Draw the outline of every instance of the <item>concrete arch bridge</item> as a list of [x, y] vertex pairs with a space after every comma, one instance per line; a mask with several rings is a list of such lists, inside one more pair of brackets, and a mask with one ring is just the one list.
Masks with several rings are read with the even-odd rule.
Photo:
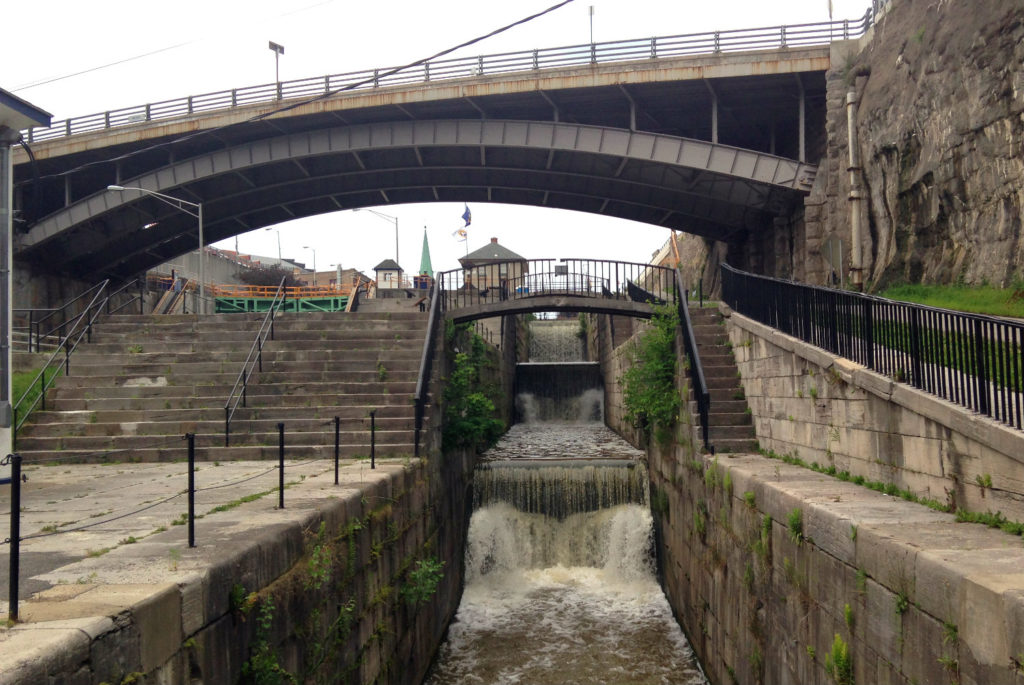
[[[55, 122], [52, 127], [23, 132], [32, 155], [20, 150], [15, 159], [17, 230], [15, 251], [20, 267], [87, 280], [129, 276], [196, 248], [197, 218], [151, 194], [160, 193], [202, 206], [203, 243], [302, 217], [360, 207], [435, 201], [497, 202], [566, 209], [630, 219], [731, 242], [770, 227], [775, 219], [789, 215], [811, 188], [824, 146], [825, 72], [831, 65], [830, 43], [863, 35], [873, 23], [870, 10], [861, 20], [652, 38], [429, 62], [410, 69], [380, 69], [319, 77], [187, 97]], [[109, 185], [146, 189], [149, 193], [107, 191]]]

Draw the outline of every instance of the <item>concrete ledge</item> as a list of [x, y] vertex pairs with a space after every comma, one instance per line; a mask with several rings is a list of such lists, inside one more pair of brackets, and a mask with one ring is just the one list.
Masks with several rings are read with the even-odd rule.
[[[959, 683], [1013, 682], [1012, 664], [1024, 651], [1024, 550], [1019, 537], [977, 524], [957, 523], [955, 517], [807, 469], [757, 455], [699, 457], [704, 468], [729, 472], [733, 490], [707, 483], [699, 470], [679, 469], [677, 479], [665, 475], [671, 464], [683, 456], [684, 448], [677, 447], [668, 455], [651, 451], [653, 485], [667, 492], [671, 511], [663, 518], [667, 587], [674, 605], [711, 677], [736, 673], [740, 682], [831, 682], [823, 668], [834, 634], [840, 634], [853, 656], [856, 682], [950, 682], [943, 659], [957, 659]], [[763, 514], [772, 518], [770, 550], [766, 555], [756, 547]], [[771, 655], [763, 677], [753, 675], [752, 655], [756, 643], [761, 655]], [[794, 540], [788, 521], [795, 510], [802, 512], [803, 541]], [[701, 508], [708, 512], [705, 531], [698, 533], [692, 517]], [[876, 669], [883, 663], [888, 671], [881, 677]]]
[[[304, 553], [305, 536], [325, 519], [336, 525], [350, 517], [356, 520], [393, 493], [393, 479], [406, 480], [406, 466], [394, 463], [380, 463], [374, 472], [360, 464], [351, 467], [348, 481], [334, 487], [332, 479], [313, 477], [289, 487], [285, 510], [276, 509], [277, 498], [269, 496], [196, 521], [197, 548], [188, 549], [185, 526], [176, 526], [134, 544], [122, 545], [101, 556], [84, 558], [43, 575], [57, 584], [21, 603], [19, 624], [0, 630], [0, 681], [7, 685], [34, 685], [47, 682], [119, 682], [127, 673], [162, 673], [176, 683], [181, 669], [176, 662], [184, 640], [216, 624], [230, 614], [229, 599], [236, 583], [248, 591], [259, 590], [288, 572]], [[219, 667], [224, 668], [223, 659], [212, 654]]]

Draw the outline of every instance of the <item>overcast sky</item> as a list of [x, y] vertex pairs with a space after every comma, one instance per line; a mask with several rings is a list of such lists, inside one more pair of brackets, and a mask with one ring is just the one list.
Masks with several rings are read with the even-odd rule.
[[[145, 103], [274, 81], [274, 53], [268, 49], [268, 40], [284, 45], [279, 77], [287, 80], [399, 65], [435, 53], [556, 4], [556, 0], [487, 1], [437, 0], [431, 3], [406, 0], [278, 0], [177, 0], [173, 2], [98, 3], [81, 0], [52, 0], [5, 20], [0, 47], [0, 85], [60, 119]], [[590, 42], [589, 6], [594, 6], [593, 37], [596, 42], [708, 31], [824, 21], [829, 17], [829, 0], [576, 0], [557, 11], [452, 55], [469, 56]], [[473, 251], [493, 238], [526, 257], [584, 257], [645, 261], [666, 241], [668, 230], [594, 215], [529, 207], [473, 203], [468, 248]], [[346, 211], [299, 220], [237, 237], [240, 251], [276, 257], [278, 231], [284, 255], [312, 265], [314, 247], [319, 271], [337, 263], [369, 272], [382, 259], [395, 257], [395, 225], [364, 211]], [[400, 262], [409, 272], [418, 270], [424, 227], [428, 230], [434, 270], [454, 269], [467, 247], [451, 236], [462, 224], [463, 204], [388, 205], [377, 209], [399, 218]], [[834, 19], [859, 19], [869, 5], [869, 0], [832, 0]], [[234, 250], [234, 239], [217, 244]]]

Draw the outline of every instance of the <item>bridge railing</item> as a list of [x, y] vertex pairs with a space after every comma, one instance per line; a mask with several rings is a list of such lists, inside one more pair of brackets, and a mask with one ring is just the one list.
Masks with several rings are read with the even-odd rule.
[[198, 113], [299, 98], [322, 98], [349, 90], [362, 90], [464, 78], [642, 60], [652, 60], [694, 55], [795, 48], [827, 44], [834, 40], [860, 37], [871, 27], [876, 10], [870, 7], [861, 19], [833, 21], [750, 29], [717, 31], [585, 44], [430, 61], [412, 66], [381, 68], [292, 80], [194, 95], [54, 121], [50, 127], [32, 128], [22, 132], [27, 142], [33, 142], [158, 120], [183, 117]]
[[544, 296], [563, 296], [645, 301], [650, 300], [662, 302], [676, 300], [676, 289], [674, 276], [670, 268], [646, 264], [608, 260], [566, 258], [561, 259], [544, 259], [503, 261], [439, 273], [437, 277], [439, 298], [444, 311], [479, 305], [495, 304]]
[[722, 265], [722, 299], [737, 312], [828, 351], [861, 364], [896, 381], [903, 382], [1018, 429], [1024, 428], [1024, 324], [1016, 321], [937, 308], [755, 275]]

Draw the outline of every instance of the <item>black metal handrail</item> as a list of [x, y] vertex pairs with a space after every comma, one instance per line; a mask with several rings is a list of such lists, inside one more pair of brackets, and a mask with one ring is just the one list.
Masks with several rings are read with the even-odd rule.
[[714, 452], [709, 437], [710, 430], [709, 417], [711, 403], [710, 394], [704, 372], [688, 307], [688, 291], [684, 286], [683, 278], [677, 265], [674, 270], [676, 289], [676, 304], [684, 348], [689, 360], [689, 374], [691, 379], [693, 394], [697, 404], [702, 434], [703, 446], [708, 452]]
[[285, 283], [288, 277], [283, 277], [258, 331], [237, 379], [225, 403], [224, 409], [225, 415], [225, 447], [229, 446], [230, 436], [230, 423], [239, 402], [245, 407], [247, 400], [247, 387], [253, 366], [258, 366], [258, 370], [262, 373], [262, 350], [268, 336], [273, 340], [274, 330], [274, 321], [277, 310], [284, 306], [286, 299]]
[[545, 258], [526, 260], [509, 260], [442, 272], [437, 275], [438, 298], [444, 311], [476, 305], [531, 298], [547, 295], [571, 295], [607, 299], [630, 300], [630, 284], [640, 287], [655, 299], [665, 301], [671, 298], [675, 282], [671, 268], [641, 263], [610, 260], [567, 258]]
[[[146, 283], [144, 279], [136, 278], [124, 284], [106, 298], [105, 314], [110, 315], [116, 314], [137, 301], [139, 304], [139, 315], [144, 314], [144, 297], [143, 295]], [[139, 292], [124, 302], [111, 308], [110, 302], [133, 286], [138, 286]]]
[[[90, 296], [98, 289], [106, 287], [108, 281], [103, 281], [90, 287], [75, 297], [56, 308], [19, 308], [13, 309], [14, 315], [28, 316], [29, 346], [29, 351], [32, 351], [34, 339], [35, 352], [40, 352], [42, 341], [56, 334], [58, 342], [65, 337], [65, 331], [69, 321], [78, 317], [81, 313], [69, 314], [76, 304]], [[59, 323], [46, 324], [52, 319], [60, 314]], [[49, 326], [45, 333], [43, 331], [44, 325]], [[42, 314], [37, 319], [36, 314]], [[16, 327], [20, 329], [25, 327]]]
[[[103, 314], [108, 300], [104, 293], [109, 283], [109, 279], [91, 287], [86, 293], [96, 291], [89, 303], [77, 317], [69, 323], [67, 334], [62, 336], [59, 344], [42, 368], [19, 399], [13, 404], [12, 415], [13, 434], [16, 440], [17, 432], [38, 404], [45, 411], [46, 392], [56, 380], [58, 374], [50, 370], [60, 363], [64, 364], [64, 375], [70, 375], [70, 357], [85, 336], [88, 342], [91, 338], [92, 326], [99, 315]], [[38, 393], [26, 407], [21, 406], [36, 388], [38, 383]], [[54, 363], [63, 350], [63, 361]]]
[[28, 129], [22, 133], [29, 143], [94, 131], [195, 114], [200, 112], [241, 107], [287, 99], [323, 97], [344, 90], [361, 90], [462, 78], [630, 61], [652, 60], [694, 55], [761, 50], [780, 50], [829, 44], [833, 40], [861, 37], [871, 27], [876, 10], [869, 8], [861, 18], [760, 28], [718, 31], [584, 44], [432, 61], [405, 68], [393, 67], [313, 77], [195, 95], [55, 121], [50, 126]]
[[943, 309], [750, 274], [722, 264], [722, 299], [735, 311], [885, 375], [1016, 428], [1024, 429], [1024, 324], [1010, 320]]
[[419, 457], [420, 434], [422, 427], [426, 403], [429, 393], [429, 385], [434, 354], [434, 344], [441, 310], [440, 303], [441, 299], [439, 288], [435, 281], [430, 290], [429, 295], [431, 301], [426, 332], [414, 397], [414, 456]]

